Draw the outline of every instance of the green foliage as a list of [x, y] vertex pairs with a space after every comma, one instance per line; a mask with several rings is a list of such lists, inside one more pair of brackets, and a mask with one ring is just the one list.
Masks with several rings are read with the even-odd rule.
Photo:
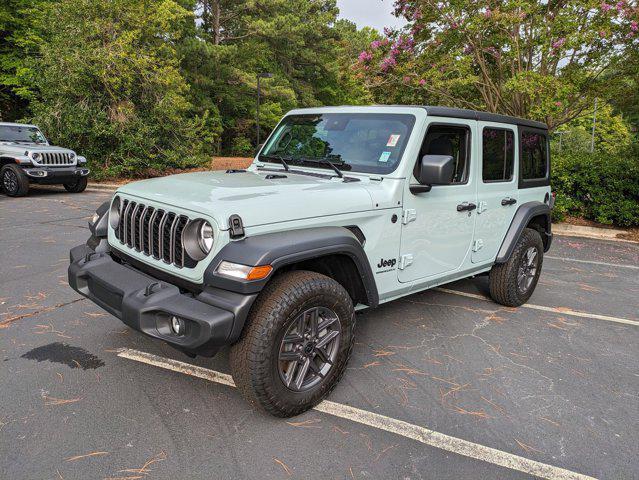
[[177, 45], [183, 41], [184, 29], [193, 19], [192, 14], [172, 0], [101, 0], [62, 0], [39, 11], [38, 28], [44, 34], [39, 57], [31, 62], [33, 85], [38, 94], [32, 105], [35, 120], [55, 143], [72, 147], [88, 157], [96, 175], [134, 175], [145, 170], [199, 165], [208, 161], [215, 132], [208, 110], [193, 116], [189, 87], [180, 71]]
[[[626, 151], [632, 143], [632, 134], [628, 125], [620, 115], [614, 113], [611, 106], [599, 104], [596, 115], [594, 150], [601, 154], [614, 155], [621, 151]], [[591, 110], [568, 123], [557, 131], [553, 143], [555, 151], [567, 153], [585, 153], [590, 151], [592, 135], [593, 117], [593, 111]], [[559, 141], [561, 135], [561, 146]]]
[[612, 98], [623, 86], [623, 77], [604, 74], [620, 66], [631, 53], [637, 50], [639, 10], [634, 2], [605, 3], [600, 0], [571, 0], [560, 2], [540, 0], [517, 0], [477, 2], [473, 0], [396, 0], [396, 11], [410, 22], [403, 31], [389, 32], [384, 42], [373, 44], [360, 55], [360, 70], [378, 100], [439, 104], [484, 110], [545, 121], [552, 130], [576, 117], [592, 104], [593, 97]]
[[554, 155], [552, 166], [552, 188], [557, 194], [555, 208], [553, 214], [555, 218], [560, 220], [567, 215], [581, 217], [604, 224], [624, 226], [639, 226], [639, 151], [635, 149], [611, 155], [580, 153]]

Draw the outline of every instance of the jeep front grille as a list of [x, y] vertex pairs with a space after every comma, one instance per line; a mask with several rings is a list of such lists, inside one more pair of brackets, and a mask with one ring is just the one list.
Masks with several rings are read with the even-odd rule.
[[75, 159], [71, 157], [71, 153], [55, 152], [44, 152], [40, 154], [40, 158], [35, 162], [40, 165], [53, 166], [66, 166], [75, 164]]
[[189, 217], [124, 199], [123, 198], [119, 224], [114, 234], [120, 243], [145, 255], [181, 268], [185, 267], [191, 268], [198, 264], [186, 254], [182, 241], [182, 232], [190, 221]]

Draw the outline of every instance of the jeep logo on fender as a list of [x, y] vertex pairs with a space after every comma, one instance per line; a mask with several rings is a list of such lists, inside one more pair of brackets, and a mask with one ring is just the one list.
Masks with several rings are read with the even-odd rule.
[[382, 258], [377, 266], [378, 268], [393, 267], [396, 265], [396, 259], [392, 259], [386, 260]]

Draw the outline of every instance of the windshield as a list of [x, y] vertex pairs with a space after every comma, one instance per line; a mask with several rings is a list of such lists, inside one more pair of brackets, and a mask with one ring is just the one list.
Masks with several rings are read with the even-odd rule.
[[367, 173], [386, 174], [392, 172], [399, 163], [415, 121], [415, 116], [403, 114], [330, 113], [322, 114], [291, 115], [284, 118], [272, 135], [259, 156], [259, 161], [281, 163], [280, 157], [288, 164], [305, 164], [330, 169], [329, 162], [341, 170]]
[[14, 125], [0, 125], [0, 141], [22, 143], [30, 143], [43, 144], [47, 142], [44, 136], [37, 127]]

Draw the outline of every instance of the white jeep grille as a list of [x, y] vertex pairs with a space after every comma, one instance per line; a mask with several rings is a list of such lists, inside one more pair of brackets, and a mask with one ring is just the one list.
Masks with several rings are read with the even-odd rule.
[[189, 217], [133, 201], [123, 199], [121, 207], [121, 213], [118, 227], [115, 231], [115, 235], [122, 245], [153, 258], [178, 267], [193, 268], [197, 263], [186, 254], [182, 240], [182, 232], [190, 221]]

